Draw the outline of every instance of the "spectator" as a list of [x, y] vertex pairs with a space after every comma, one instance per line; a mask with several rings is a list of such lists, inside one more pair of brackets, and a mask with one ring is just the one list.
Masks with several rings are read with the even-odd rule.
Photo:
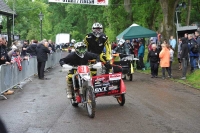
[[43, 40], [42, 44], [39, 44], [36, 49], [36, 51], [38, 66], [37, 65], [38, 69], [38, 75], [39, 79], [44, 80], [48, 80], [48, 78], [44, 78], [44, 74], [45, 64], [48, 58], [47, 52], [48, 53], [50, 53], [50, 50], [48, 48], [48, 42], [44, 41]]
[[180, 79], [184, 79], [182, 80], [186, 79], [187, 67], [188, 55], [189, 51], [187, 42], [187, 38], [183, 37], [184, 38], [181, 38], [182, 43], [180, 52], [180, 56], [182, 67], [182, 78]]
[[170, 53], [168, 47], [167, 49], [167, 44], [163, 44], [161, 45], [162, 49], [161, 52], [159, 54], [160, 61], [160, 65], [162, 69], [162, 78], [165, 79], [165, 69], [166, 69], [168, 73], [170, 78], [171, 78], [171, 74], [169, 70], [170, 62]]
[[22, 69], [21, 61], [22, 63], [23, 59], [20, 57], [20, 53], [19, 49], [15, 49], [17, 50], [14, 50], [13, 55], [12, 53], [11, 63], [15, 63], [16, 61], [19, 71], [23, 70]]
[[22, 52], [22, 48], [23, 46], [22, 41], [18, 41], [16, 47], [17, 45], [17, 49], [19, 49], [20, 53]]
[[15, 51], [13, 50], [17, 49], [17, 45], [16, 47], [17, 43], [15, 40], [12, 44], [11, 49], [11, 50]]
[[151, 78], [157, 78], [158, 74], [158, 70], [159, 58], [159, 50], [157, 48], [156, 44], [152, 44], [152, 49], [153, 50], [149, 51], [148, 56], [149, 62], [150, 60], [151, 72]]
[[50, 47], [54, 53], [55, 51], [55, 46], [51, 40], [48, 41], [49, 45], [48, 47]]
[[157, 45], [161, 45], [161, 33], [160, 35], [159, 31], [157, 31]]
[[174, 56], [174, 49], [173, 51], [171, 44], [169, 47], [170, 57], [170, 61], [169, 72], [172, 76], [172, 69], [171, 69]]
[[199, 53], [198, 52], [199, 50], [197, 42], [193, 39], [193, 35], [191, 34], [190, 34], [188, 36], [188, 42], [189, 52], [190, 58], [191, 72], [192, 72], [197, 68], [196, 63], [197, 59], [198, 61]]
[[12, 55], [11, 62], [11, 63], [15, 63], [16, 62], [16, 58], [18, 58], [19, 57], [22, 62], [22, 58], [20, 58], [20, 53], [19, 49], [15, 49]]
[[175, 50], [176, 46], [176, 41], [173, 36], [171, 36], [169, 42], [172, 47], [173, 50]]
[[186, 38], [186, 42], [188, 39], [188, 33], [185, 33], [184, 36]]
[[[183, 39], [179, 38], [178, 49], [178, 54], [177, 52], [179, 66], [179, 70], [183, 69], [182, 68], [180, 54], [181, 56], [181, 52], [182, 40]], [[185, 41], [186, 41], [186, 40], [185, 39]]]
[[[17, 41], [16, 41], [12, 43], [11, 50], [9, 50], [8, 55], [10, 58], [11, 58], [14, 51], [14, 50], [18, 49], [19, 46]], [[17, 45], [18, 45], [18, 46], [17, 47]]]
[[7, 130], [5, 125], [1, 119], [0, 120], [0, 133], [7, 133]]
[[112, 50], [113, 50], [117, 47], [117, 43], [115, 42], [113, 42], [112, 45]]
[[157, 40], [157, 37], [152, 37], [151, 36], [150, 41], [153, 41], [156, 45]]
[[144, 62], [143, 61], [145, 49], [143, 44], [141, 40], [139, 44], [138, 56], [139, 60], [139, 64], [143, 71], [144, 70], [145, 70]]
[[145, 44], [145, 38], [139, 38], [140, 42], [141, 40], [144, 47], [145, 47], [146, 42]]
[[27, 53], [28, 53], [32, 56], [36, 56], [36, 49], [38, 41], [37, 40], [33, 40], [32, 44], [27, 48]]
[[7, 53], [7, 52], [4, 39], [1, 37], [0, 38], [0, 65], [5, 64], [10, 64], [9, 61], [10, 63], [10, 59]]
[[199, 54], [200, 56], [200, 32], [199, 31], [195, 31], [195, 34], [197, 45], [198, 43], [199, 51], [198, 50]]
[[[10, 58], [7, 53], [6, 46], [6, 42], [4, 38], [0, 37], [0, 65], [5, 64], [10, 64]], [[14, 93], [14, 91], [10, 90], [7, 91], [3, 94], [7, 95], [10, 95]]]
[[21, 54], [23, 57], [26, 56], [27, 52], [26, 53], [28, 46], [28, 42], [29, 41], [25, 40], [23, 46], [22, 45], [22, 50]]
[[150, 40], [150, 44], [148, 46], [148, 52], [152, 50], [152, 44], [156, 44], [155, 43], [151, 38]]
[[134, 41], [134, 56], [137, 57], [138, 57], [138, 55], [139, 45], [137, 41]]
[[[138, 53], [139, 45], [137, 41], [135, 39], [134, 42], [134, 46], [133, 44], [134, 50], [133, 49], [134, 57], [138, 58]], [[139, 63], [137, 59], [136, 62], [136, 67], [137, 69], [141, 69], [139, 65]], [[135, 66], [135, 61], [133, 61], [133, 66]]]

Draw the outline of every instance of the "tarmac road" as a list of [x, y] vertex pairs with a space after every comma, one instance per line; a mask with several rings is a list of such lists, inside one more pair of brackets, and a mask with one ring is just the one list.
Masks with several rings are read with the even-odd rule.
[[126, 102], [123, 107], [119, 106], [115, 98], [111, 97], [103, 97], [97, 99], [96, 115], [94, 119], [88, 118], [86, 109], [80, 106], [76, 108], [72, 107], [69, 100], [66, 97], [65, 86], [66, 88], [65, 77], [66, 73], [60, 72], [61, 67], [57, 66], [48, 73], [45, 73], [47, 77], [51, 78], [51, 80], [44, 81], [36, 79], [38, 77], [32, 77], [33, 81], [26, 84], [23, 88], [23, 90], [15, 90], [15, 95], [8, 96], [9, 100], [0, 100], [0, 116], [4, 121], [10, 133], [112, 133], [110, 132], [119, 133], [195, 133], [200, 133], [200, 91], [183, 85], [178, 83], [175, 83], [169, 80], [155, 79], [151, 79], [150, 76], [138, 73], [135, 73], [132, 82], [126, 81], [125, 83], [127, 87]]

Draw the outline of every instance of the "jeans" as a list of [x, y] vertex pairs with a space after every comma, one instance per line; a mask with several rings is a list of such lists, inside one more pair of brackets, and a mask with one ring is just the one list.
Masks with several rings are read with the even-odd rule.
[[199, 57], [190, 56], [190, 60], [191, 70], [192, 71], [195, 69], [197, 69], [197, 63], [196, 65], [198, 58]]
[[169, 72], [171, 75], [172, 71], [171, 69], [172, 65], [172, 61], [170, 61], [170, 65], [168, 69], [169, 69]]
[[143, 57], [139, 57], [139, 63], [141, 68], [143, 69], [144, 67]]
[[171, 76], [171, 74], [169, 70], [169, 67], [162, 67], [162, 75], [164, 79], [165, 77], [165, 68], [167, 71], [170, 78]]
[[188, 60], [184, 58], [183, 58], [181, 63], [182, 65], [182, 77], [186, 77], [187, 69], [187, 62]]

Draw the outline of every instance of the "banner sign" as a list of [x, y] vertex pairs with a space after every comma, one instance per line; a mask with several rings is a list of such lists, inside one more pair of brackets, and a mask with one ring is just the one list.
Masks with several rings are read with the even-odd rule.
[[94, 5], [108, 5], [108, 0], [48, 0], [48, 2], [63, 3], [79, 4], [83, 4]]

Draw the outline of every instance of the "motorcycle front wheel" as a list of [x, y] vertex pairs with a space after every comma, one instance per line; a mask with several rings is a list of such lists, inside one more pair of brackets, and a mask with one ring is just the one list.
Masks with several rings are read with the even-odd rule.
[[95, 114], [96, 105], [95, 96], [94, 92], [93, 91], [92, 87], [89, 86], [86, 90], [86, 96], [85, 94], [86, 100], [86, 107], [88, 114], [88, 115], [90, 118], [94, 118]]

